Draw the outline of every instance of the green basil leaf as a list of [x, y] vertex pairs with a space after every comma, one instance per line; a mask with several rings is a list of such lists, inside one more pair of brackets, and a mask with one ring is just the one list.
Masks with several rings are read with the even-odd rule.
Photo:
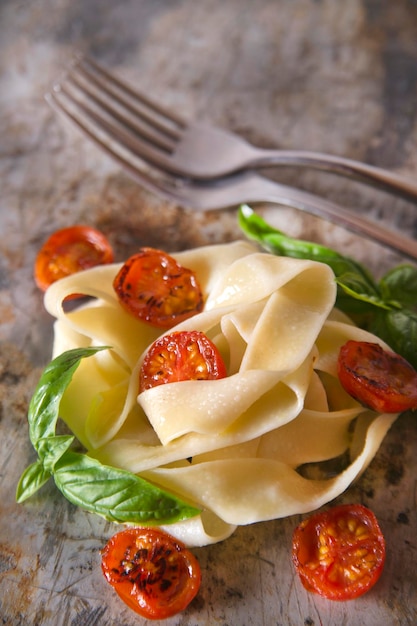
[[238, 216], [239, 225], [249, 238], [256, 241], [268, 251], [278, 255], [315, 260], [329, 265], [333, 270], [336, 276], [341, 276], [345, 274], [356, 274], [362, 277], [362, 281], [368, 283], [370, 288], [377, 289], [372, 277], [366, 268], [356, 261], [320, 244], [292, 238], [271, 226], [259, 216], [247, 205], [241, 205]]
[[42, 461], [39, 459], [26, 468], [21, 477], [17, 486], [16, 493], [16, 500], [19, 504], [30, 497], [44, 485], [48, 481], [51, 476], [50, 472], [44, 468]]
[[162, 524], [183, 520], [196, 515], [201, 511], [196, 508], [186, 504], [170, 494], [152, 485], [133, 473], [101, 464], [100, 462], [86, 455], [71, 451], [67, 451], [55, 465], [53, 477], [58, 488], [69, 501], [84, 509], [97, 514], [111, 521], [123, 523], [153, 523]]
[[92, 355], [107, 347], [100, 347], [96, 348], [81, 348], [68, 351], [60, 355], [50, 362], [43, 372], [34, 393], [29, 406], [28, 418], [29, 424], [29, 435], [33, 446], [39, 453], [38, 446], [40, 440], [54, 435], [58, 417], [59, 407], [63, 394], [70, 382], [74, 373], [83, 357]]
[[[369, 307], [378, 307], [389, 311], [392, 308], [382, 297], [377, 289], [366, 280], [364, 280], [361, 274], [348, 272], [336, 278], [336, 282], [343, 292], [350, 297], [345, 300], [345, 312], [348, 312], [349, 308], [349, 299], [358, 300], [367, 305], [366, 309], [369, 310]], [[343, 301], [340, 297], [339, 301], [335, 304], [341, 308], [339, 303]], [[357, 310], [353, 304], [353, 310]], [[364, 308], [361, 309], [363, 312]]]
[[404, 357], [416, 370], [417, 368], [417, 312], [406, 309], [401, 310], [381, 311], [376, 314], [369, 326], [369, 330], [381, 338], [390, 346], [392, 350]]
[[238, 223], [248, 238], [256, 241], [269, 252], [285, 256], [310, 259], [325, 263], [331, 267], [336, 277], [337, 291], [336, 306], [352, 317], [358, 325], [376, 334], [389, 344], [393, 350], [408, 360], [413, 366], [417, 367], [416, 347], [417, 343], [417, 267], [405, 264], [392, 269], [377, 283], [371, 274], [363, 265], [324, 246], [300, 240], [292, 239], [268, 224], [247, 205], [241, 205], [238, 216]]
[[38, 461], [27, 468], [20, 479], [16, 494], [17, 501], [22, 502], [38, 490], [52, 475], [57, 487], [69, 501], [85, 509], [117, 522], [156, 523], [170, 523], [197, 515], [199, 510], [168, 493], [152, 485], [145, 480], [127, 471], [103, 465], [97, 460], [69, 449], [75, 438], [71, 435], [55, 435], [60, 402], [82, 358], [90, 356], [106, 347], [98, 348], [82, 348], [71, 350], [60, 355], [45, 368], [31, 401], [28, 414], [30, 438], [39, 456]]
[[91, 355], [105, 347], [97, 348], [82, 348], [69, 351], [62, 354], [50, 362], [43, 372], [30, 402], [28, 414], [29, 430], [29, 436], [33, 446], [38, 453], [39, 459], [24, 471], [17, 486], [16, 501], [21, 502], [28, 498], [43, 486], [51, 476], [54, 464], [70, 446], [74, 438], [70, 436], [55, 436], [55, 430], [58, 417], [61, 398], [72, 378], [73, 374], [83, 357]]
[[406, 308], [417, 310], [417, 267], [412, 266], [407, 264], [403, 264], [396, 267], [389, 271], [380, 281], [381, 289], [386, 293], [386, 297], [399, 302]]
[[334, 273], [338, 284], [338, 293], [337, 306], [346, 312], [364, 313], [374, 306], [386, 308], [380, 294], [379, 289], [371, 275], [365, 267], [356, 261], [322, 245], [289, 237], [280, 231], [272, 227], [259, 216], [247, 205], [241, 205], [238, 216], [239, 225], [249, 238], [256, 241], [268, 251], [274, 254], [296, 258], [309, 259], [324, 263], [330, 266]]
[[75, 437], [70, 435], [56, 435], [40, 439], [38, 442], [38, 452], [40, 459], [42, 459], [44, 467], [49, 471], [53, 472], [55, 464], [68, 449], [74, 441]]

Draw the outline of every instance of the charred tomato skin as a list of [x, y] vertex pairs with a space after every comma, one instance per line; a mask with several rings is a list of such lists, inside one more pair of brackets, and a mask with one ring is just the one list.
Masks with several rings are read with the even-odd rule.
[[292, 545], [292, 561], [303, 585], [308, 590], [330, 600], [343, 601], [357, 598], [370, 590], [378, 580], [383, 570], [385, 559], [385, 541], [377, 520], [373, 512], [362, 504], [345, 504], [312, 515], [301, 523], [294, 531]]
[[227, 373], [226, 367], [222, 357], [215, 344], [201, 331], [175, 331], [159, 338], [151, 345], [143, 360], [139, 376], [139, 388], [140, 392], [162, 384], [190, 380], [213, 380], [226, 377]]
[[203, 294], [195, 273], [191, 270], [180, 265], [172, 256], [158, 249], [144, 247], [137, 253], [129, 258], [120, 269], [113, 282], [113, 286], [121, 306], [130, 314], [138, 319], [157, 327], [168, 329], [201, 311], [203, 307]]
[[393, 352], [383, 349], [380, 345], [375, 343], [350, 340], [341, 347], [338, 358], [337, 371], [339, 379], [344, 389], [354, 398], [363, 405], [373, 410], [383, 413], [397, 413], [417, 408], [417, 373], [409, 362], [401, 356]]
[[130, 608], [142, 616], [151, 620], [168, 618], [184, 610], [198, 593], [201, 583], [201, 569], [195, 556], [184, 544], [158, 528], [135, 528], [131, 527], [119, 532], [111, 538], [101, 552], [103, 575], [119, 596]]
[[53, 283], [60, 279], [86, 269], [104, 264], [113, 263], [114, 255], [112, 247], [105, 235], [93, 227], [85, 225], [74, 225], [54, 232], [43, 244], [36, 257], [34, 267], [34, 277], [37, 285], [43, 292]]

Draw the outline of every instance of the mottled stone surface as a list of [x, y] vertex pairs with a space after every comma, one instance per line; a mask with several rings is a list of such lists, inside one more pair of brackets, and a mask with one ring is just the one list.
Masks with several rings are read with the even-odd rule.
[[[112, 0], [2, 0], [0, 7], [0, 441], [0, 615], [4, 625], [127, 626], [141, 622], [117, 601], [100, 574], [98, 550], [115, 530], [112, 525], [73, 508], [49, 484], [24, 505], [15, 505], [14, 494], [19, 474], [34, 457], [27, 436], [26, 416], [28, 403], [41, 370], [51, 356], [52, 324], [32, 279], [33, 260], [42, 241], [55, 229], [78, 222], [93, 223], [110, 237], [120, 261], [144, 243], [173, 250], [240, 237], [234, 209], [203, 214], [171, 204], [143, 190], [104, 155], [48, 108], [43, 97], [75, 52], [87, 52], [114, 71], [184, 114], [233, 129], [259, 145], [325, 151], [367, 161], [415, 177], [417, 170], [417, 2], [413, 0], [227, 0], [126, 0], [117, 3]], [[409, 625], [417, 623], [417, 599], [415, 565], [417, 520], [415, 490], [417, 433], [413, 419], [398, 420], [368, 471], [339, 501], [360, 501], [371, 506], [380, 519], [388, 544], [386, 572], [371, 594], [349, 604], [330, 603], [307, 594], [294, 578], [288, 549], [296, 519], [280, 520], [243, 528], [225, 543], [196, 551], [204, 571], [200, 596], [185, 614], [169, 620], [169, 624], [242, 626], [301, 625]], [[328, 195], [375, 218], [384, 218], [417, 236], [417, 210], [409, 204], [331, 176], [288, 169], [270, 172], [273, 177]], [[386, 252], [322, 221], [290, 211], [260, 206], [276, 224], [293, 234], [327, 242], [366, 261], [377, 271], [397, 260]]]

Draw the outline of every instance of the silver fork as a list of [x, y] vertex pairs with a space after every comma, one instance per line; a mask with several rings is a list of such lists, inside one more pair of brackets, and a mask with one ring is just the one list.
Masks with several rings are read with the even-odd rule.
[[164, 171], [188, 178], [200, 180], [213, 180], [242, 170], [271, 166], [292, 166], [307, 167], [327, 171], [373, 185], [417, 202], [417, 184], [410, 179], [379, 168], [350, 159], [316, 152], [293, 150], [267, 150], [254, 147], [238, 136], [227, 131], [200, 123], [188, 123], [176, 114], [145, 96], [111, 74], [91, 59], [81, 56], [72, 65], [61, 83], [56, 85], [46, 99], [56, 108], [71, 104], [76, 106], [92, 124], [98, 125], [110, 140], [115, 140], [132, 154]]
[[54, 108], [65, 115], [71, 122], [117, 162], [144, 187], [170, 201], [202, 211], [226, 208], [249, 202], [272, 202], [282, 206], [292, 207], [331, 221], [355, 233], [373, 240], [417, 262], [417, 247], [416, 242], [396, 231], [370, 221], [334, 203], [307, 192], [278, 183], [251, 171], [247, 171], [219, 179], [213, 182], [194, 181], [177, 176], [145, 164], [143, 158], [139, 158], [126, 148], [124, 141], [120, 141], [118, 136], [110, 136], [98, 121], [86, 115], [83, 103], [76, 100], [56, 99], [56, 91], [45, 96]]

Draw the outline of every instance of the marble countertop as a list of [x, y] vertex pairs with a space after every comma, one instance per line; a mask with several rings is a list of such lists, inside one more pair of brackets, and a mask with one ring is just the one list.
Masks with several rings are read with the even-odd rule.
[[[43, 97], [75, 53], [87, 53], [107, 67], [187, 117], [203, 120], [234, 130], [259, 146], [308, 149], [342, 155], [417, 177], [417, 4], [412, 0], [355, 0], [343, 3], [332, 0], [128, 0], [116, 3], [111, 0], [3, 0], [0, 6], [0, 122], [1, 126], [0, 193], [0, 490], [0, 614], [5, 625], [104, 626], [133, 625], [143, 622], [117, 600], [99, 572], [99, 551], [116, 527], [69, 505], [49, 484], [23, 505], [15, 504], [15, 487], [21, 472], [34, 457], [28, 440], [26, 414], [33, 389], [51, 354], [52, 324], [32, 279], [33, 263], [40, 245], [53, 230], [76, 223], [91, 223], [108, 235], [120, 261], [144, 244], [172, 250], [241, 238], [234, 209], [201, 213], [168, 202], [146, 191], [48, 107]], [[368, 626], [416, 624], [417, 598], [415, 569], [417, 514], [416, 508], [417, 432], [412, 416], [397, 421], [368, 470], [338, 501], [361, 501], [375, 511], [388, 541], [387, 563], [382, 577], [372, 592], [351, 603], [331, 603], [305, 592], [293, 575], [288, 547], [299, 516], [241, 528], [226, 542], [196, 550], [204, 574], [200, 595], [184, 614], [168, 620], [167, 624], [243, 626], [361, 624]], [[352, 208], [400, 226], [406, 224], [408, 233], [417, 239], [417, 209], [409, 203], [328, 175], [285, 168], [269, 172], [272, 177], [331, 197]], [[397, 260], [393, 255], [338, 228], [311, 217], [261, 204], [259, 208], [288, 233], [325, 242], [367, 262], [376, 272]]]

